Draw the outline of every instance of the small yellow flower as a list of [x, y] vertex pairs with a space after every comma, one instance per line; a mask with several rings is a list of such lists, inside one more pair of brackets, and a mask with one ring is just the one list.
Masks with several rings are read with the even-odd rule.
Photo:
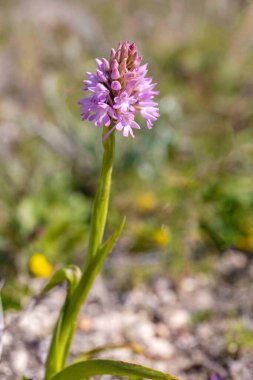
[[163, 247], [167, 246], [170, 243], [171, 239], [171, 235], [169, 230], [168, 227], [164, 226], [162, 226], [162, 227], [158, 229], [154, 232], [153, 239], [156, 245]]
[[45, 278], [49, 277], [52, 273], [53, 269], [53, 267], [52, 265], [42, 253], [35, 253], [31, 256], [30, 261], [30, 270], [33, 275], [37, 277]]
[[156, 198], [154, 193], [150, 192], [144, 192], [138, 197], [137, 201], [137, 205], [140, 211], [146, 213], [154, 211], [155, 208], [157, 203]]
[[247, 226], [246, 224], [245, 229], [245, 233], [244, 237], [240, 240], [238, 244], [238, 248], [242, 249], [244, 251], [251, 251], [253, 248], [253, 227], [251, 226]]
[[247, 231], [246, 237], [245, 235], [239, 242], [239, 248], [243, 250], [249, 251], [253, 249], [253, 227], [249, 227]]

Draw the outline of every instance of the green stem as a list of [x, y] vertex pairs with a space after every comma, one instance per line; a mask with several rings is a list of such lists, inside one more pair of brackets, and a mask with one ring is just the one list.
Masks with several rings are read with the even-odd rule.
[[[93, 258], [97, 251], [102, 241], [107, 217], [109, 200], [111, 185], [111, 178], [113, 166], [115, 145], [115, 133], [113, 132], [103, 141], [104, 151], [103, 160], [99, 183], [94, 203], [91, 224], [90, 236], [87, 256], [88, 262]], [[105, 129], [103, 137], [107, 131]]]
[[[65, 302], [53, 335], [46, 366], [45, 380], [49, 380], [57, 373], [64, 368], [69, 352], [76, 326], [78, 315], [83, 304], [89, 293], [89, 291], [101, 266], [93, 264], [98, 250], [101, 245], [104, 233], [107, 218], [111, 184], [111, 178], [113, 166], [115, 145], [115, 133], [113, 132], [103, 141], [104, 151], [103, 160], [99, 183], [94, 203], [91, 221], [91, 226], [87, 257], [82, 276], [79, 283], [69, 301]], [[109, 131], [105, 129], [103, 135]]]

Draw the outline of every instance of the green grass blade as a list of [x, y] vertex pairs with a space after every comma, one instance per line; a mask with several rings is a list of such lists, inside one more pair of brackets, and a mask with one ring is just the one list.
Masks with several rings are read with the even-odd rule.
[[125, 362], [110, 360], [105, 360], [99, 359], [97, 360], [90, 360], [77, 363], [70, 366], [66, 368], [51, 379], [54, 380], [82, 380], [89, 377], [100, 375], [127, 376], [131, 377], [134, 376], [155, 380], [179, 380], [178, 378], [162, 372], [142, 366]]

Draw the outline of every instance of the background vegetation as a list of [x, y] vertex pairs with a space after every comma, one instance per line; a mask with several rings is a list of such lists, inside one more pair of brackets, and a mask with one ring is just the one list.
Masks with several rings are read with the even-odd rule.
[[251, 253], [253, 249], [253, 183], [252, 170], [253, 148], [253, 79], [252, 75], [253, 61], [253, 5], [251, 1], [234, 0], [176, 1], [163, 0], [151, 1], [76, 0], [72, 1], [5, 1], [0, 2], [0, 198], [0, 276], [8, 280], [2, 297], [6, 308], [20, 308], [25, 295], [30, 293], [29, 276], [46, 277], [58, 262], [79, 262], [85, 251], [92, 203], [101, 162], [101, 131], [90, 124], [81, 122], [77, 102], [82, 96], [82, 81], [87, 70], [94, 70], [94, 57], [108, 56], [110, 48], [127, 39], [136, 41], [160, 90], [159, 102], [162, 115], [151, 132], [143, 128], [133, 142], [118, 135], [113, 192], [108, 230], [112, 229], [123, 213], [127, 216], [127, 229], [113, 260], [118, 251], [142, 254], [142, 259], [155, 255], [158, 265], [150, 267], [132, 268], [135, 279], [152, 272], [154, 268], [165, 271], [169, 276], [181, 276], [195, 270], [210, 270], [210, 264], [230, 246]]

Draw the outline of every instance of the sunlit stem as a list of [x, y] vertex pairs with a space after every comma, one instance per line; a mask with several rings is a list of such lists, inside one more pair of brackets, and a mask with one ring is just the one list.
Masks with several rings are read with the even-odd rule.
[[[103, 158], [102, 168], [100, 176], [100, 180], [98, 186], [94, 203], [92, 216], [91, 221], [91, 227], [89, 239], [89, 243], [87, 255], [87, 260], [86, 265], [92, 258], [96, 253], [102, 241], [108, 212], [108, 207], [110, 194], [111, 184], [111, 180], [113, 165], [115, 145], [115, 133], [113, 132], [108, 135], [108, 130], [109, 129], [104, 129], [103, 137], [107, 135], [106, 139], [103, 138], [104, 153]], [[110, 130], [114, 129], [113, 126]]]
[[107, 218], [111, 184], [111, 179], [113, 166], [115, 145], [115, 132], [108, 133], [108, 128], [104, 128], [103, 138], [107, 133], [108, 135], [103, 141], [104, 150], [101, 174], [95, 198], [92, 215], [88, 249], [82, 276], [79, 283], [69, 301], [65, 302], [56, 326], [54, 332], [47, 360], [46, 369], [45, 380], [49, 380], [57, 373], [65, 367], [69, 353], [74, 333], [75, 333], [77, 319], [82, 306], [87, 297], [97, 274], [99, 266], [95, 266], [93, 263], [96, 258], [96, 254], [102, 242]]

